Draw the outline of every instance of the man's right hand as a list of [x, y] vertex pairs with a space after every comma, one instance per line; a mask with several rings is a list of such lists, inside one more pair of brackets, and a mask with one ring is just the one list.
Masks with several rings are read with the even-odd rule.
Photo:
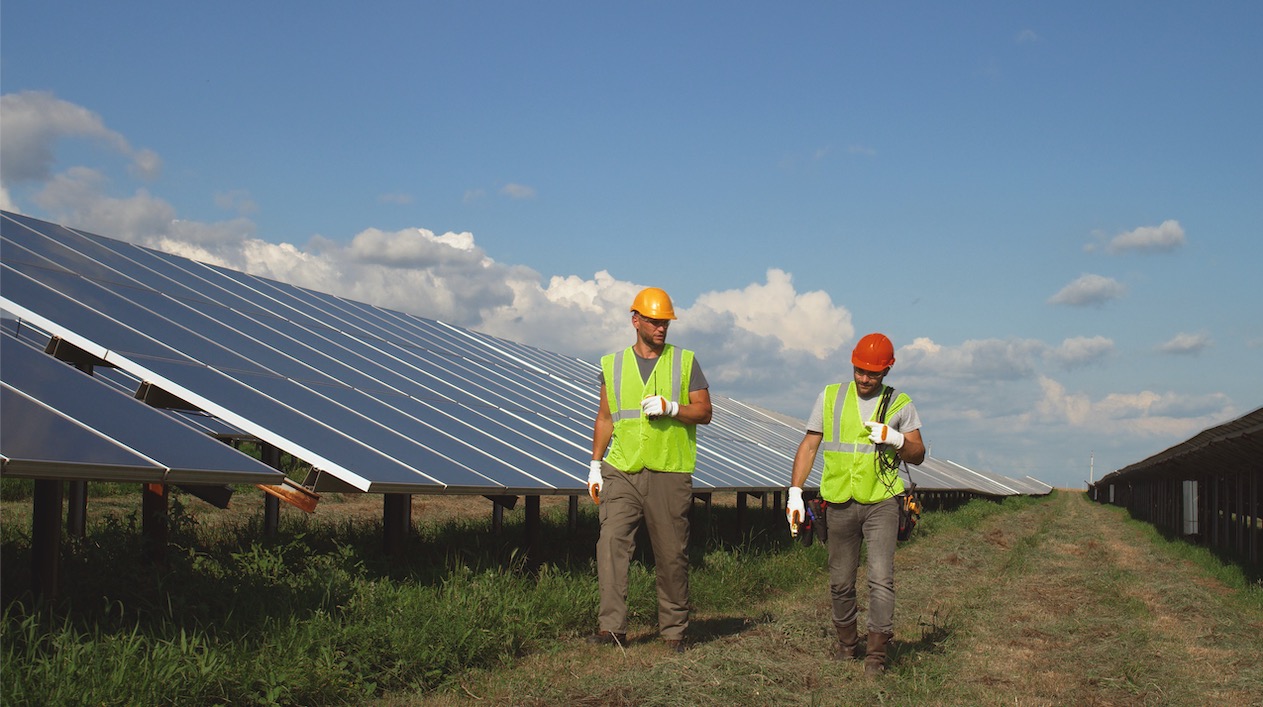
[[591, 460], [588, 481], [588, 487], [590, 495], [595, 504], [599, 505], [600, 501], [600, 494], [602, 486], [602, 464], [601, 460]]
[[802, 496], [802, 487], [789, 487], [786, 508], [786, 513], [792, 534], [796, 537], [799, 525], [806, 520], [806, 511]]

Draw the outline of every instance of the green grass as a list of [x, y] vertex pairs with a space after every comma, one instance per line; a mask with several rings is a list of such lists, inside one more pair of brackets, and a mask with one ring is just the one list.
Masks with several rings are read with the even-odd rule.
[[33, 605], [24, 595], [30, 561], [28, 531], [8, 518], [1, 529], [0, 702], [7, 704], [446, 704], [476, 701], [522, 704], [730, 705], [735, 704], [1199, 704], [1208, 697], [1235, 704], [1263, 700], [1257, 627], [1263, 627], [1263, 589], [1204, 549], [1169, 540], [1117, 509], [1090, 504], [1079, 495], [1058, 493], [1046, 498], [975, 501], [949, 512], [929, 512], [896, 556], [899, 595], [891, 676], [866, 682], [857, 666], [832, 663], [825, 549], [818, 543], [806, 548], [789, 539], [781, 513], [750, 509], [745, 534], [734, 535], [735, 508], [695, 509], [691, 555], [692, 651], [670, 656], [656, 642], [656, 599], [652, 561], [642, 541], [630, 572], [631, 646], [593, 650], [578, 640], [596, 627], [595, 514], [585, 503], [573, 535], [562, 511], [544, 513], [541, 548], [529, 559], [520, 549], [521, 514], [506, 514], [504, 534], [493, 535], [486, 518], [420, 523], [399, 558], [382, 555], [380, 521], [328, 521], [287, 513], [275, 538], [263, 538], [258, 517], [212, 525], [200, 521], [174, 497], [170, 548], [164, 564], [146, 564], [135, 514], [113, 514], [91, 521], [87, 536], [64, 543], [63, 598], [54, 606]]
[[[257, 520], [206, 528], [189, 515], [177, 494], [171, 505], [171, 542], [163, 565], [146, 564], [136, 514], [109, 515], [92, 523], [85, 538], [65, 541], [62, 575], [63, 593], [57, 606], [33, 606], [23, 592], [29, 584], [30, 547], [26, 529], [7, 522], [3, 530], [3, 656], [0, 680], [5, 704], [173, 704], [177, 703], [342, 704], [390, 691], [428, 691], [470, 670], [502, 665], [560, 638], [581, 636], [596, 627], [597, 589], [592, 553], [597, 532], [595, 512], [585, 507], [576, 537], [572, 537], [561, 514], [545, 515], [543, 549], [529, 563], [514, 539], [522, 536], [521, 518], [506, 521], [504, 536], [494, 537], [485, 518], [420, 525], [400, 559], [381, 554], [381, 522], [322, 523], [305, 516], [285, 516], [278, 536], [264, 539]], [[770, 514], [756, 537], [726, 541], [718, 530], [732, 518], [699, 518], [698, 531], [711, 538], [693, 547], [695, 601], [736, 611], [752, 597], [776, 588], [788, 539], [767, 531], [778, 519]], [[629, 603], [634, 624], [642, 628], [657, 625], [653, 569], [643, 544], [632, 569]], [[731, 508], [712, 513], [731, 516]]]

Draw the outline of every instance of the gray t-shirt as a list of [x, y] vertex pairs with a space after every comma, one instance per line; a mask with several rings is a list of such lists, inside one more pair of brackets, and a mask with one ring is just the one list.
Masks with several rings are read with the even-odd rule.
[[[921, 421], [913, 403], [909, 403], [889, 417], [887, 424], [892, 428], [902, 433], [913, 431], [921, 428]], [[809, 432], [823, 433], [823, 411], [825, 390], [821, 390], [809, 415], [805, 430]], [[867, 420], [871, 419], [881, 398], [880, 391], [870, 398], [866, 399], [861, 397], [857, 399], [861, 420]], [[846, 393], [845, 384], [839, 395], [839, 404]], [[897, 389], [892, 396], [892, 401], [898, 394]]]

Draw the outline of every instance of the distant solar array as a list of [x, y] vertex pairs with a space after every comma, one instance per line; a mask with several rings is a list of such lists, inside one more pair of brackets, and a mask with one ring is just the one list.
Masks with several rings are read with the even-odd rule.
[[[199, 411], [202, 428], [211, 434], [259, 439], [313, 465], [326, 488], [382, 493], [585, 494], [592, 423], [598, 401], [598, 365], [459, 327], [242, 273], [3, 211], [0, 215], [0, 307], [52, 338], [50, 349], [62, 343], [121, 373], [103, 376], [114, 388], [143, 396], [161, 391], [161, 404]], [[713, 393], [714, 421], [698, 430], [699, 455], [693, 486], [699, 491], [763, 491], [784, 488], [803, 427], [783, 416]], [[929, 459], [913, 476], [922, 489], [937, 484], [994, 495], [1024, 494], [1023, 483]], [[819, 485], [819, 458], [807, 485]]]

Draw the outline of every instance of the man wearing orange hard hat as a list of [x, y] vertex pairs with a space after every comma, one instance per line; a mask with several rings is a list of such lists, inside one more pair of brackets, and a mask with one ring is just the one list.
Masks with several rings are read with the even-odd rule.
[[659, 634], [672, 651], [682, 652], [689, 618], [688, 554], [689, 530], [688, 514], [692, 503], [692, 478], [696, 457], [696, 425], [710, 423], [712, 411], [707, 382], [693, 352], [665, 343], [670, 322], [676, 319], [671, 300], [665, 291], [652, 287], [639, 291], [630, 308], [636, 339], [630, 347], [601, 358], [600, 401], [595, 421], [588, 487], [592, 498], [599, 505], [600, 531], [597, 549], [600, 602], [597, 633], [588, 638], [589, 644], [622, 644], [626, 643], [628, 575], [637, 530], [642, 522], [646, 525], [656, 566]]
[[884, 334], [872, 333], [861, 338], [852, 352], [853, 381], [825, 386], [811, 410], [804, 437], [794, 458], [786, 513], [793, 530], [808, 517], [801, 493], [819, 450], [824, 449], [824, 467], [819, 494], [828, 506], [825, 512], [833, 622], [839, 639], [834, 658], [847, 661], [858, 656], [859, 644], [856, 580], [862, 541], [867, 543], [868, 611], [865, 674], [876, 675], [886, 671], [887, 644], [893, 635], [894, 591], [894, 556], [899, 528], [900, 496], [906, 490], [898, 474], [899, 463], [920, 464], [927, 455], [920, 431], [921, 421], [908, 395], [883, 384], [895, 361], [893, 344]]

